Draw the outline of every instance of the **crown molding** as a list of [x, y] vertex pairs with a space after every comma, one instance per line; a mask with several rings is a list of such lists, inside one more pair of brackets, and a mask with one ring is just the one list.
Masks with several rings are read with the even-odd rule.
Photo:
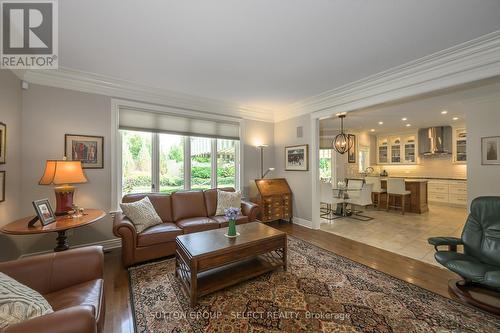
[[280, 121], [306, 114], [314, 113], [315, 118], [328, 117], [335, 113], [349, 111], [401, 98], [409, 97], [500, 75], [500, 29], [493, 32], [463, 43], [362, 79], [291, 104], [288, 109], [275, 113], [275, 121]]
[[274, 117], [272, 111], [253, 108], [223, 101], [176, 92], [123, 80], [92, 73], [86, 72], [61, 67], [57, 70], [38, 70], [14, 71], [15, 75], [29, 83], [109, 96], [113, 98], [118, 98], [149, 103], [195, 111], [232, 116], [237, 118], [270, 122], [274, 122]]

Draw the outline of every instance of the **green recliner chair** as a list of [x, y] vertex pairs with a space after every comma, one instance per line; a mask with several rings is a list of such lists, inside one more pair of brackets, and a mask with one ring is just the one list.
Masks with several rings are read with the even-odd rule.
[[[476, 285], [500, 292], [500, 197], [478, 197], [471, 203], [471, 210], [463, 230], [461, 238], [449, 237], [437, 237], [429, 238], [428, 242], [436, 248], [435, 258], [440, 264], [464, 278], [457, 285], [457, 281], [450, 282], [450, 290], [466, 302], [490, 311], [499, 313], [500, 309], [492, 309], [490, 305], [479, 304], [477, 300], [472, 300], [470, 294], [463, 291], [459, 286]], [[464, 253], [458, 253], [456, 248], [460, 245], [464, 245]], [[439, 246], [448, 246], [448, 250], [440, 250]]]

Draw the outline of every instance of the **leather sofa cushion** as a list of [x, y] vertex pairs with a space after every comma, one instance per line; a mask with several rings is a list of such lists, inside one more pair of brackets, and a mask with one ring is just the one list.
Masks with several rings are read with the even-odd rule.
[[176, 236], [183, 234], [183, 230], [177, 227], [177, 225], [173, 223], [164, 223], [157, 225], [153, 226], [145, 230], [137, 236], [137, 245], [140, 247], [145, 246], [149, 246], [162, 243], [175, 241]]
[[219, 223], [216, 221], [207, 217], [196, 217], [190, 218], [180, 220], [176, 223], [178, 227], [184, 230], [184, 234], [202, 231], [215, 229], [219, 229]]
[[[221, 228], [223, 227], [227, 227], [228, 226], [228, 222], [226, 217], [224, 216], [214, 216], [209, 218], [213, 219], [219, 223]], [[243, 215], [239, 215], [236, 220], [236, 223], [237, 225], [242, 224], [249, 223], [249, 219], [248, 217]]]
[[148, 196], [153, 206], [163, 222], [173, 222], [172, 213], [172, 206], [171, 195], [164, 194], [160, 193], [150, 193], [146, 194], [129, 194], [124, 196], [122, 200], [123, 203], [128, 203], [138, 201], [142, 199], [147, 196]]
[[172, 199], [173, 215], [173, 219], [177, 222], [183, 219], [187, 219], [197, 217], [208, 217], [206, 210], [204, 196], [203, 191], [186, 191], [176, 192], [171, 195]]
[[44, 295], [44, 296], [52, 307], [54, 311], [60, 310], [75, 306], [87, 305], [92, 307], [97, 322], [101, 316], [101, 311], [105, 310], [100, 308], [102, 304], [104, 306], [103, 279], [94, 279], [96, 280], [89, 281], [50, 293]]
[[[204, 191], [205, 202], [206, 204], [207, 214], [209, 216], [213, 216], [216, 214], [217, 204], [217, 189], [212, 189]], [[226, 187], [228, 188], [219, 188], [219, 190], [230, 192], [235, 192], [235, 189], [230, 187]]]

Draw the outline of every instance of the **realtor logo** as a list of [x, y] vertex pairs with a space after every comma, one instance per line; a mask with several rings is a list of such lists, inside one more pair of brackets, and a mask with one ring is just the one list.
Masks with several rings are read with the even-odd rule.
[[35, 1], [1, 1], [2, 30], [1, 37], [1, 55], [0, 67], [7, 69], [58, 69], [58, 49], [57, 0], [43, 0]]

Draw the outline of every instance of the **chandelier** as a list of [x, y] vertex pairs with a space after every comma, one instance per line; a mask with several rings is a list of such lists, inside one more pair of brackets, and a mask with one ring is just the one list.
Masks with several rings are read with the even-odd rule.
[[349, 135], [345, 133], [344, 132], [344, 126], [343, 121], [346, 116], [345, 114], [342, 114], [337, 117], [340, 118], [341, 126], [340, 134], [336, 135], [333, 141], [333, 146], [336, 151], [341, 154], [345, 153], [351, 149], [353, 145], [353, 141], [349, 139]]

